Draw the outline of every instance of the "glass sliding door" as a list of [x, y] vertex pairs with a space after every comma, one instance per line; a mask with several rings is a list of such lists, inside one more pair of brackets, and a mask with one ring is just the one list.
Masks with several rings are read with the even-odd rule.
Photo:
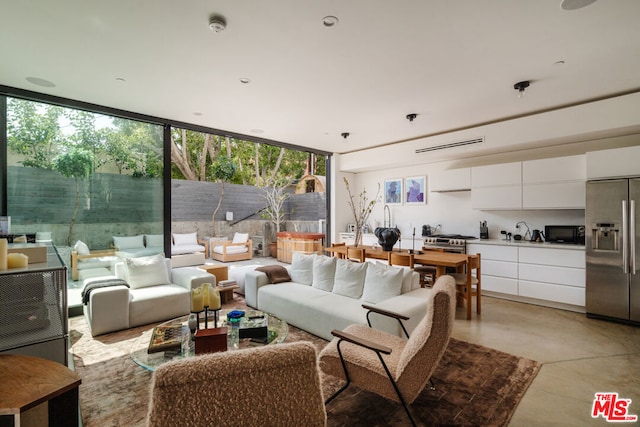
[[115, 257], [106, 256], [83, 260], [87, 268], [71, 268], [71, 254], [75, 247], [80, 252], [107, 250], [115, 252], [113, 236], [127, 237], [140, 236], [148, 252], [163, 252], [163, 126], [14, 98], [7, 98], [7, 215], [11, 217], [11, 234], [16, 235], [25, 234], [29, 239], [50, 240], [57, 247], [69, 270], [69, 305], [80, 304], [79, 293], [83, 278], [102, 275], [111, 270]]

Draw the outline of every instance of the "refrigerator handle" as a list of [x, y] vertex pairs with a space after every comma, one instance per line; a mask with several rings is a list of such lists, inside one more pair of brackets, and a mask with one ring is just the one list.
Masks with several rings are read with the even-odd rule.
[[636, 232], [635, 225], [636, 219], [635, 204], [635, 200], [630, 200], [630, 232], [629, 236], [630, 242], [630, 253], [631, 273], [635, 275], [636, 273]]
[[627, 201], [622, 199], [622, 243], [623, 251], [622, 255], [623, 261], [623, 266], [622, 268], [624, 273], [629, 273], [628, 238], [629, 237], [628, 230], [628, 222]]

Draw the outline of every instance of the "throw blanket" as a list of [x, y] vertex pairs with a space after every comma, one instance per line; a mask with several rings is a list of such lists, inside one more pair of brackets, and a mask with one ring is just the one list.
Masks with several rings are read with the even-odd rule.
[[95, 289], [114, 286], [125, 286], [129, 289], [129, 286], [127, 282], [121, 279], [115, 278], [109, 278], [105, 279], [101, 279], [89, 282], [85, 284], [84, 288], [81, 293], [83, 305], [87, 305], [89, 301], [90, 293]]
[[269, 265], [267, 266], [259, 267], [254, 270], [260, 271], [265, 273], [269, 279], [270, 283], [274, 284], [291, 281], [291, 279], [285, 267], [280, 265]]

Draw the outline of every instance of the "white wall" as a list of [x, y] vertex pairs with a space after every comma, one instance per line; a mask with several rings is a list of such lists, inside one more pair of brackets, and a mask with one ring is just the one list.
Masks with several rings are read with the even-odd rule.
[[[396, 168], [388, 168], [370, 172], [350, 173], [338, 173], [334, 185], [334, 228], [331, 241], [336, 241], [337, 233], [346, 231], [347, 224], [353, 222], [352, 215], [346, 203], [347, 196], [341, 176], [348, 176], [354, 195], [366, 188], [369, 194], [374, 194], [379, 182], [382, 188], [385, 179], [412, 177], [423, 175], [427, 177], [426, 205], [390, 205], [391, 223], [399, 227], [404, 237], [412, 236], [414, 226], [416, 235], [420, 237], [422, 225], [428, 224], [432, 226], [443, 225], [437, 232], [448, 233], [456, 233], [479, 236], [479, 222], [486, 220], [489, 228], [490, 238], [503, 238], [501, 230], [516, 233], [515, 224], [519, 221], [525, 221], [531, 229], [544, 229], [544, 225], [577, 225], [584, 224], [584, 210], [529, 210], [507, 211], [479, 211], [471, 208], [471, 191], [439, 193], [430, 191], [429, 175], [435, 171], [465, 167], [547, 158], [586, 153], [588, 151], [640, 144], [640, 134], [586, 141], [558, 146], [509, 152], [460, 160], [434, 163]], [[370, 218], [369, 225], [374, 228], [383, 224], [384, 218], [384, 205], [381, 201], [376, 206]], [[341, 156], [336, 155], [336, 166], [339, 171]]]

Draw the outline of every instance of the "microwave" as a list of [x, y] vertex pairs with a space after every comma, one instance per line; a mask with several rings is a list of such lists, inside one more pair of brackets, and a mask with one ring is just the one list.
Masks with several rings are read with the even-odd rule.
[[585, 245], [585, 227], [582, 225], [547, 225], [545, 228], [545, 241], [552, 243], [577, 244]]

